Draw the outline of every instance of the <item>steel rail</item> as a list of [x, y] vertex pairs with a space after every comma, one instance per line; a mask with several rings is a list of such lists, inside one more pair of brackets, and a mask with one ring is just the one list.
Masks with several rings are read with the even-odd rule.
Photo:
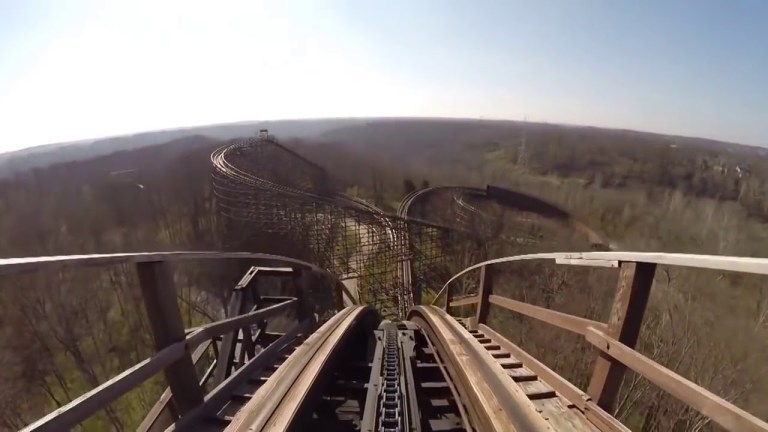
[[302, 410], [306, 407], [322, 376], [327, 375], [332, 360], [343, 348], [345, 340], [357, 326], [364, 321], [365, 317], [371, 317], [375, 312], [368, 306], [347, 307], [335, 315], [309, 337], [278, 369], [235, 416], [225, 431], [263, 431], [286, 430], [298, 420]]
[[475, 430], [507, 432], [516, 431], [550, 431], [551, 429], [524, 393], [506, 373], [504, 369], [488, 355], [486, 350], [443, 310], [432, 306], [416, 306], [409, 312], [409, 319], [417, 323], [428, 335], [445, 365], [467, 411]]

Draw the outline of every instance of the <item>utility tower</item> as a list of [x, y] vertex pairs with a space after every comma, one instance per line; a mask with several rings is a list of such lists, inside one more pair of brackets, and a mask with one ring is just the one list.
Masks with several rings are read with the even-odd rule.
[[518, 167], [525, 168], [527, 167], [527, 159], [526, 142], [527, 116], [524, 120], [522, 130], [522, 135], [520, 145], [518, 151], [518, 156], [517, 163]]

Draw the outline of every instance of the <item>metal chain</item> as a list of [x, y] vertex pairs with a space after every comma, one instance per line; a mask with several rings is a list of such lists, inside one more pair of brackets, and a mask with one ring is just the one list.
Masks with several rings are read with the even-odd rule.
[[398, 341], [398, 333], [397, 329], [387, 329], [385, 333], [385, 338], [386, 342], [383, 363], [383, 386], [379, 401], [379, 432], [402, 432], [402, 413], [403, 405], [400, 387], [400, 360]]

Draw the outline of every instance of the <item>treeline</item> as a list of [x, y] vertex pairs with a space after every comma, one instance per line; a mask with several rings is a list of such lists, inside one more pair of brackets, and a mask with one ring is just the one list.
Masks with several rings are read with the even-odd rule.
[[[210, 185], [210, 152], [221, 143], [204, 137], [190, 137], [162, 145], [117, 153], [85, 161], [72, 162], [36, 169], [0, 181], [0, 256], [7, 257], [169, 250], [215, 250], [219, 244], [217, 221]], [[53, 409], [61, 406], [152, 354], [152, 343], [133, 267], [124, 265], [6, 276], [0, 279], [0, 402], [0, 430], [17, 430]], [[227, 293], [224, 288], [236, 283], [213, 265], [181, 266], [176, 273], [179, 302], [187, 326], [210, 320], [221, 312]], [[133, 430], [165, 386], [159, 376], [114, 403], [102, 413], [81, 425], [82, 430]]]
[[[765, 257], [768, 249], [767, 210], [768, 157], [765, 150], [708, 141], [620, 131], [540, 125], [525, 128], [476, 123], [440, 129], [439, 121], [403, 124], [395, 122], [348, 129], [326, 136], [325, 152], [349, 150], [383, 165], [397, 166], [403, 177], [427, 178], [434, 184], [483, 186], [490, 183], [522, 190], [559, 204], [604, 233], [617, 249]], [[768, 370], [768, 295], [764, 277], [660, 267], [638, 347], [638, 351], [761, 418], [768, 419]], [[617, 280], [597, 271], [551, 268], [533, 263], [508, 266], [498, 283], [500, 294], [592, 319], [605, 320]], [[514, 341], [584, 389], [591, 373], [595, 351], [582, 339], [533, 320], [491, 309], [491, 323]], [[636, 431], [705, 431], [720, 430], [715, 424], [631, 372], [625, 379], [615, 414]], [[558, 251], [574, 250], [570, 244], [558, 244]], [[520, 150], [525, 136], [525, 152]]]
[[[191, 136], [155, 146], [123, 151], [86, 160], [56, 164], [27, 171], [0, 180], [0, 257], [8, 257], [179, 250], [222, 250], [227, 248], [225, 222], [216, 211], [216, 198], [212, 190], [210, 153], [224, 143], [204, 136]], [[154, 351], [134, 270], [131, 266], [112, 266], [9, 276], [0, 279], [0, 399], [0, 430], [17, 430], [148, 357]], [[179, 305], [187, 327], [222, 317], [229, 290], [242, 274], [236, 263], [211, 262], [177, 266], [175, 273]], [[361, 196], [394, 210], [402, 194], [403, 177], [391, 175], [387, 167], [344, 152], [320, 158], [334, 177]], [[160, 376], [126, 395], [96, 416], [80, 425], [81, 431], [133, 430], [157, 399], [165, 384]], [[260, 242], [261, 252], [269, 252], [270, 244]]]
[[338, 129], [322, 135], [319, 141], [329, 151], [350, 151], [376, 160], [379, 164], [392, 167], [402, 175], [422, 176], [441, 184], [466, 183], [479, 186], [490, 180], [503, 181], [505, 176], [493, 178], [488, 175], [488, 167], [494, 164], [523, 169], [532, 174], [577, 179], [606, 188], [654, 188], [679, 191], [691, 196], [738, 202], [751, 216], [768, 221], [768, 149], [695, 138], [680, 137], [630, 131], [516, 122], [425, 120], [424, 119], [380, 121]]
[[[392, 121], [338, 129], [316, 139], [286, 142], [294, 150], [325, 167], [349, 191], [391, 211], [409, 190], [431, 184], [483, 186], [488, 183], [517, 188], [557, 203], [604, 232], [623, 249], [763, 256], [768, 247], [766, 175], [768, 163], [758, 150], [709, 142], [627, 132], [516, 123], [470, 122]], [[0, 257], [186, 249], [221, 249], [223, 241], [210, 180], [210, 152], [222, 143], [202, 136], [193, 136], [161, 145], [33, 170], [0, 181]], [[151, 344], [132, 268], [116, 268], [3, 277], [0, 284], [0, 384], [0, 429], [15, 430], [93, 387], [151, 353]], [[695, 275], [660, 271], [640, 348], [644, 353], [766, 419], [767, 370], [768, 295], [761, 280], [720, 274]], [[564, 280], [559, 273], [546, 270], [513, 293], [540, 304], [604, 320], [604, 308], [615, 281], [584, 276]], [[708, 430], [714, 427], [630, 376], [625, 384], [619, 415], [640, 430]], [[187, 323], [207, 320], [219, 312], [236, 273], [195, 266], [178, 272], [179, 300]], [[589, 367], [577, 354], [590, 350], [551, 331], [534, 329], [534, 325], [499, 317], [508, 328], [526, 328], [521, 344], [581, 385]], [[163, 380], [157, 380], [131, 394], [82, 426], [82, 430], [131, 430], [155, 400]], [[501, 231], [514, 230], [517, 220], [503, 220]], [[524, 130], [526, 152], [519, 152]], [[578, 248], [570, 243], [547, 247]], [[739, 371], [738, 377], [717, 370]]]

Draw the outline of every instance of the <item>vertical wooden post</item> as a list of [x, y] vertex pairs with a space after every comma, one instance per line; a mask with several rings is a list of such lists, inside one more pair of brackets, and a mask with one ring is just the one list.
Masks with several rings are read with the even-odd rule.
[[315, 280], [315, 276], [311, 268], [295, 268], [293, 274], [294, 295], [297, 297], [297, 306], [296, 317], [299, 324], [315, 312], [314, 307], [308, 297], [308, 296], [311, 291], [311, 287]]
[[[213, 382], [219, 384], [229, 377], [233, 367], [234, 357], [239, 330], [223, 335], [222, 341], [218, 351], [215, 371], [213, 377]], [[226, 313], [226, 318], [236, 317], [244, 312], [245, 293], [239, 283], [231, 293]]]
[[486, 265], [481, 267], [480, 273], [478, 297], [477, 311], [476, 316], [478, 324], [485, 324], [487, 320], [489, 308], [489, 297], [492, 293], [493, 277], [493, 270], [490, 266]]
[[[420, 281], [420, 279], [414, 282], [413, 277], [409, 275], [408, 279], [410, 280], [411, 285], [410, 287], [406, 286], [405, 289], [411, 289], [412, 291], [413, 305], [416, 306], [421, 305], [423, 300], [422, 287]], [[410, 270], [409, 273], [410, 275]]]
[[[607, 324], [606, 334], [616, 339], [624, 345], [634, 348], [638, 338], [650, 292], [657, 264], [646, 263], [622, 262], [618, 282], [616, 293]], [[605, 353], [600, 353], [596, 361], [587, 394], [602, 408], [608, 412], [612, 412], [615, 401], [626, 367]]]
[[445, 294], [446, 300], [445, 306], [445, 310], [450, 316], [450, 304], [452, 301], [452, 294], [451, 285], [449, 284], [446, 288]]
[[[137, 263], [137, 271], [144, 303], [157, 351], [177, 342], [183, 341], [186, 337], [180, 311], [178, 307], [172, 275], [164, 261]], [[191, 355], [188, 351], [186, 355], [165, 369], [165, 378], [171, 390], [174, 405], [179, 414], [183, 415], [203, 403], [203, 392], [199, 384]]]

